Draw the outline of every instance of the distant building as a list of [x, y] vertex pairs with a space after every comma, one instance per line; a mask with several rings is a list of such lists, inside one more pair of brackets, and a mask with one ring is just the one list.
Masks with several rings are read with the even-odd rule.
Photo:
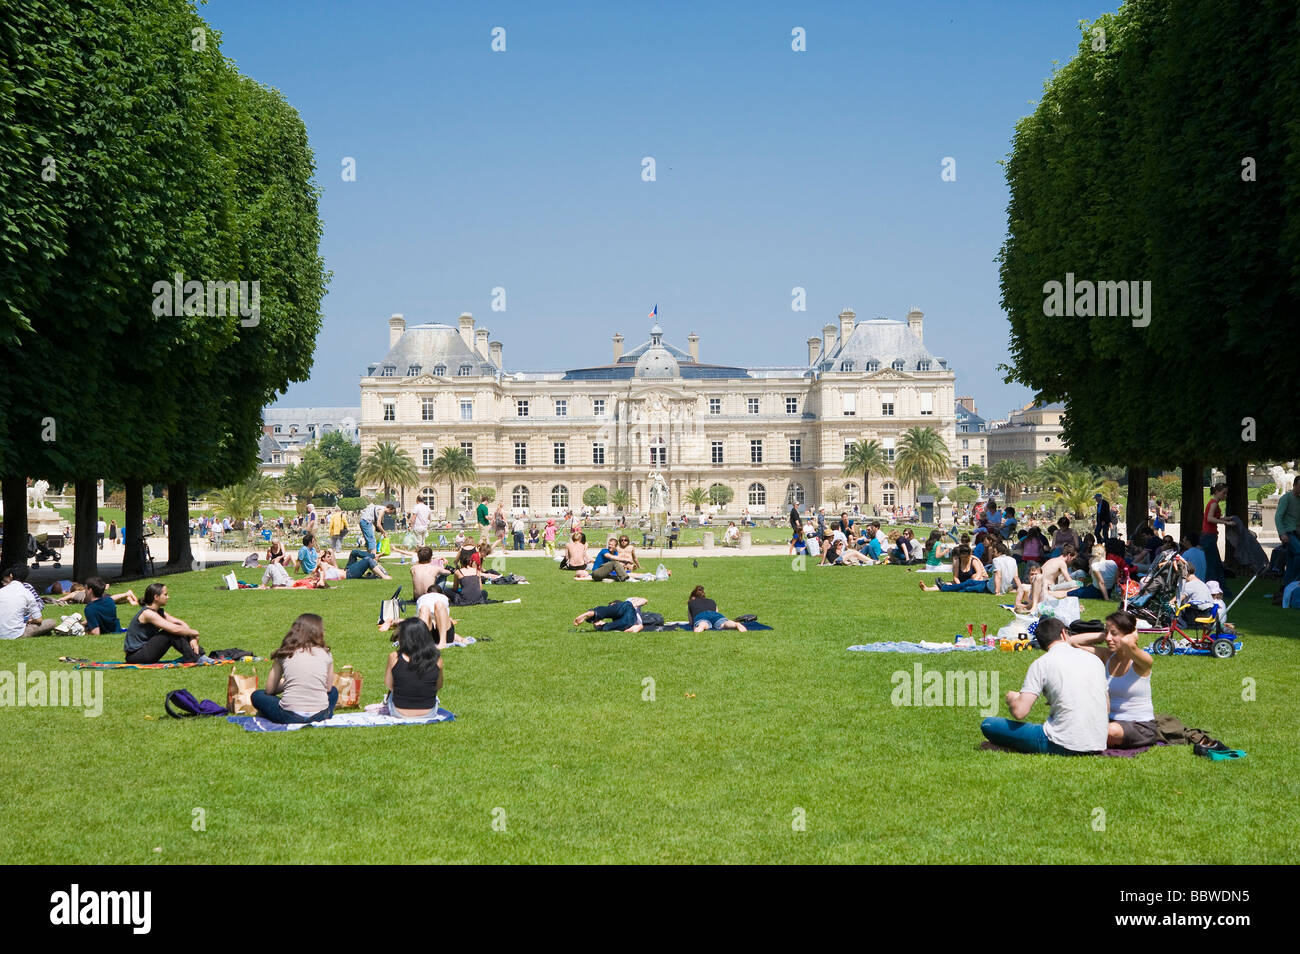
[[953, 449], [953, 455], [960, 471], [973, 466], [987, 466], [987, 422], [976, 413], [973, 397], [958, 397], [955, 404], [956, 424], [956, 445]]
[[1068, 448], [1062, 440], [1062, 419], [1065, 409], [1062, 403], [1039, 405], [1032, 402], [1019, 409], [1011, 412], [1005, 424], [989, 429], [987, 433], [989, 467], [1004, 459], [1019, 460], [1032, 470], [1037, 467], [1050, 455], [1068, 453]]
[[305, 450], [327, 434], [337, 432], [356, 445], [360, 443], [360, 407], [324, 407], [290, 408], [271, 407], [263, 410], [263, 434], [259, 448], [259, 471], [266, 476], [281, 477], [288, 466], [299, 463]]

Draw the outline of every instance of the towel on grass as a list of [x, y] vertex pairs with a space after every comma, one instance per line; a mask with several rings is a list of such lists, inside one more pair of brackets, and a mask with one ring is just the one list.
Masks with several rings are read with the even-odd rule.
[[384, 713], [367, 711], [336, 714], [328, 720], [312, 723], [279, 724], [258, 716], [228, 716], [227, 721], [238, 725], [248, 732], [264, 732], [291, 731], [312, 727], [376, 727], [410, 725], [425, 725], [454, 720], [454, 714], [440, 706], [435, 713], [425, 717], [407, 719], [393, 717]]
[[[1157, 746], [1163, 746], [1168, 743], [1159, 742], [1154, 745], [1123, 749], [1119, 748], [1108, 748], [1099, 752], [1100, 756], [1127, 758], [1135, 757]], [[980, 746], [980, 750], [1009, 752], [1017, 754], [1031, 754], [1029, 753], [1022, 753], [1017, 750], [998, 745], [986, 739]]]
[[958, 646], [950, 643], [895, 641], [888, 641], [849, 646], [847, 651], [885, 653], [944, 653], [956, 651], [994, 651], [995, 647], [982, 645], [968, 646]]
[[189, 668], [199, 666], [215, 666], [232, 665], [237, 661], [233, 659], [219, 660], [205, 663], [195, 662], [183, 662], [179, 659], [149, 664], [133, 664], [121, 661], [94, 661], [82, 658], [63, 656], [58, 661], [72, 663], [77, 670], [86, 669], [118, 669], [145, 670], [183, 668]]

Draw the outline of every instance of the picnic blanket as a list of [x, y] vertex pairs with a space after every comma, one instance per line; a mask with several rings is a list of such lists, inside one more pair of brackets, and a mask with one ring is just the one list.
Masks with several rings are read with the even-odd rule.
[[[1164, 742], [1158, 742], [1153, 745], [1125, 749], [1117, 748], [1108, 748], [1096, 754], [1105, 757], [1113, 757], [1128, 758], [1135, 757], [1157, 746], [1163, 746], [1169, 744]], [[1026, 754], [1013, 749], [998, 745], [986, 739], [980, 746], [980, 750], [1009, 752], [1020, 754]]]
[[291, 731], [312, 727], [378, 727], [408, 725], [424, 725], [455, 720], [455, 715], [440, 706], [436, 712], [428, 716], [409, 719], [393, 717], [384, 713], [367, 711], [337, 714], [327, 720], [311, 723], [279, 724], [258, 716], [228, 716], [227, 721], [235, 724], [250, 732], [266, 732]]
[[[693, 627], [691, 623], [683, 621], [666, 622], [661, 625], [644, 627], [643, 631], [648, 632], [679, 631], [692, 631]], [[743, 624], [747, 631], [770, 631], [774, 628], [770, 626], [756, 621]]]
[[190, 668], [200, 666], [217, 666], [232, 665], [237, 661], [233, 659], [221, 660], [215, 660], [206, 663], [194, 662], [183, 662], [179, 659], [149, 664], [133, 664], [121, 661], [93, 661], [89, 659], [75, 657], [61, 656], [58, 661], [74, 664], [76, 669], [113, 669], [146, 670], [182, 668]]
[[995, 647], [982, 645], [968, 646], [958, 646], [952, 643], [896, 641], [887, 641], [849, 646], [847, 651], [885, 653], [944, 653], [956, 651], [994, 651]]

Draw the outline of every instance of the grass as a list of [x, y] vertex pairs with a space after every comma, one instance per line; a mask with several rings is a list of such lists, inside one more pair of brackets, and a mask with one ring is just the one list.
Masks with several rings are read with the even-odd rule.
[[[65, 708], [0, 708], [0, 784], [8, 798], [0, 823], [0, 860], [10, 863], [770, 862], [1295, 863], [1300, 857], [1288, 818], [1300, 776], [1293, 726], [1300, 616], [1268, 606], [1258, 583], [1233, 612], [1247, 646], [1234, 660], [1176, 657], [1156, 662], [1156, 706], [1249, 752], [1243, 762], [1210, 764], [1182, 746], [1154, 750], [1135, 759], [1066, 759], [980, 751], [977, 709], [892, 706], [893, 672], [924, 668], [997, 671], [1001, 690], [1018, 687], [1033, 654], [986, 653], [939, 657], [846, 653], [849, 644], [888, 639], [950, 639], [969, 622], [998, 625], [1010, 618], [991, 595], [919, 594], [914, 573], [895, 567], [792, 570], [785, 557], [665, 560], [675, 574], [668, 584], [581, 584], [543, 560], [515, 561], [533, 585], [493, 591], [525, 603], [459, 609], [462, 633], [493, 640], [447, 651], [443, 703], [458, 715], [454, 724], [369, 730], [312, 729], [273, 735], [245, 733], [221, 720], [170, 721], [161, 700], [174, 687], [224, 702], [227, 669], [104, 672], [105, 709], [98, 719]], [[354, 664], [365, 674], [364, 702], [378, 700], [388, 643], [374, 628], [378, 601], [394, 584], [351, 581], [328, 591], [218, 592], [220, 569], [169, 577], [173, 611], [202, 630], [206, 648], [240, 646], [268, 656], [299, 611], [321, 612], [337, 665]], [[575, 633], [570, 618], [593, 604], [636, 592], [671, 619], [682, 617], [688, 590], [699, 581], [728, 613], [757, 613], [775, 633]], [[120, 659], [120, 636], [0, 642], [0, 669], [59, 669], [59, 654]], [[1105, 810], [1106, 831], [1092, 830], [1096, 807]], [[1242, 700], [1245, 679], [1254, 680], [1255, 701]], [[654, 679], [655, 701], [644, 700], [646, 678]], [[201, 808], [206, 830], [193, 830]], [[1086, 603], [1090, 617], [1108, 609]]]

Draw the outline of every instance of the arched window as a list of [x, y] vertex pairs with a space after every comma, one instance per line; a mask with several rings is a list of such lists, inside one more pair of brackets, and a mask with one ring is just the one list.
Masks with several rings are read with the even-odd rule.
[[512, 505], [514, 508], [525, 509], [529, 507], [529, 491], [526, 485], [518, 485], [513, 488], [512, 495]]
[[551, 491], [551, 506], [555, 508], [569, 508], [569, 492], [567, 486], [563, 485], [554, 485]]
[[755, 482], [750, 484], [748, 488], [748, 503], [750, 507], [766, 507], [766, 490], [763, 484]]
[[432, 488], [424, 488], [419, 495], [419, 500], [431, 508], [434, 508], [436, 504], [436, 491]]
[[882, 485], [882, 504], [890, 508], [896, 504], [896, 486], [891, 482], [887, 482]]
[[787, 505], [792, 504], [797, 504], [801, 506], [805, 503], [805, 491], [801, 483], [795, 482], [788, 486], [786, 501]]
[[866, 367], [866, 371], [869, 373], [878, 371], [880, 367], [879, 361], [873, 360], [867, 363]]
[[856, 482], [849, 482], [844, 485], [844, 491], [848, 505], [852, 506], [860, 503], [860, 489]]
[[447, 370], [446, 366], [442, 364], [434, 365], [433, 372], [434, 376], [446, 376]]
[[903, 371], [905, 365], [903, 359], [896, 359], [891, 365], [892, 369], [899, 372]]
[[931, 362], [928, 360], [920, 360], [917, 365], [917, 370], [924, 372], [931, 370]]

